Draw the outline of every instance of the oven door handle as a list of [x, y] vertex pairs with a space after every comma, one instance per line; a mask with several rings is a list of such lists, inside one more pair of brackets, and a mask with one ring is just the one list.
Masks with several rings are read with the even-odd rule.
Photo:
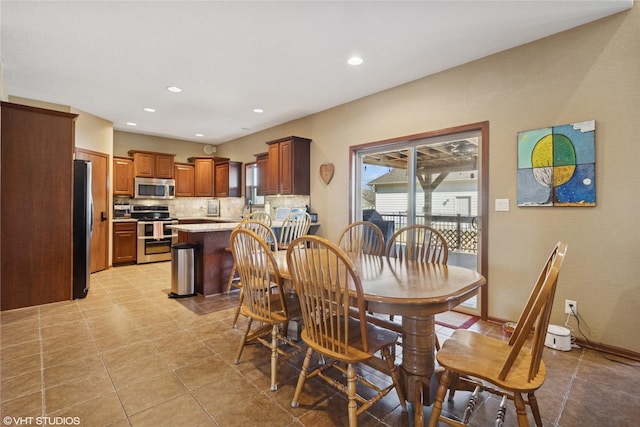
[[141, 240], [159, 240], [169, 238], [177, 238], [178, 236], [178, 234], [173, 234], [169, 235], [164, 235], [162, 238], [158, 239], [154, 239], [153, 236], [139, 236], [138, 239]]

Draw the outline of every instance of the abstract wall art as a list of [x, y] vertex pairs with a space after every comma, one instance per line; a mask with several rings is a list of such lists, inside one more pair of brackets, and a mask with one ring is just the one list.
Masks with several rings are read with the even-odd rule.
[[518, 169], [517, 174], [518, 206], [596, 206], [595, 179], [595, 120], [582, 122], [520, 132], [518, 133], [517, 148]]

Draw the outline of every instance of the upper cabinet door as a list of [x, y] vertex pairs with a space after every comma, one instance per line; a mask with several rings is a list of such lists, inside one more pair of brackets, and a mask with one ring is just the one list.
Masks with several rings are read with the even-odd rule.
[[178, 197], [190, 197], [194, 196], [194, 180], [195, 174], [193, 165], [175, 164], [175, 181], [176, 179], [175, 195]]
[[268, 195], [268, 186], [267, 182], [268, 178], [268, 174], [269, 160], [268, 153], [263, 153], [256, 156], [257, 178], [257, 195], [260, 196]]
[[133, 153], [134, 163], [134, 173], [136, 177], [148, 177], [152, 178], [155, 177], [155, 155], [151, 153], [136, 152]]
[[161, 154], [159, 153], [155, 155], [155, 177], [160, 178], [165, 178], [170, 179], [174, 178], [174, 155], [170, 154]]
[[269, 146], [268, 155], [267, 180], [266, 178], [266, 194], [274, 195], [279, 193], [279, 179], [280, 181], [279, 172], [279, 163], [280, 159], [279, 152], [279, 148], [278, 144], [273, 144]]
[[212, 158], [194, 158], [195, 176], [195, 188], [194, 195], [197, 197], [214, 197], [214, 163]]
[[241, 175], [242, 163], [233, 161], [223, 161], [225, 162], [215, 164], [215, 197], [240, 197], [242, 192], [241, 185]]
[[291, 141], [284, 141], [279, 144], [279, 160], [280, 170], [279, 174], [280, 184], [280, 194], [290, 195], [293, 194], [293, 182], [294, 178], [293, 173], [294, 168], [293, 159], [293, 147]]
[[129, 196], [134, 197], [134, 164], [132, 159], [128, 158], [123, 158], [113, 157], [113, 170], [114, 178], [113, 180], [114, 184], [113, 195]]
[[216, 197], [229, 197], [229, 162], [224, 162], [226, 163], [215, 164], [215, 193], [214, 191]]

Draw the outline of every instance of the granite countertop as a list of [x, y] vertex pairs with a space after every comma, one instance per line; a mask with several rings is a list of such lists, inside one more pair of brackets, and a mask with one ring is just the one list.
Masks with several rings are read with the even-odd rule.
[[117, 223], [124, 222], [137, 222], [137, 219], [133, 218], [113, 218], [112, 221], [113, 222]]
[[202, 233], [220, 231], [227, 231], [232, 230], [241, 222], [237, 221], [238, 222], [213, 222], [196, 224], [170, 225], [166, 227], [172, 229], [179, 231], [191, 233]]
[[[197, 224], [167, 225], [167, 228], [173, 229], [179, 231], [193, 233], [200, 233], [232, 230], [241, 223], [237, 219], [236, 222], [213, 222]], [[278, 228], [282, 227], [282, 221], [274, 221], [272, 224], [272, 228]], [[319, 226], [321, 223], [312, 223], [311, 226]]]
[[179, 220], [196, 220], [214, 222], [240, 222], [242, 218], [238, 217], [223, 217], [201, 216], [180, 216], [176, 218]]

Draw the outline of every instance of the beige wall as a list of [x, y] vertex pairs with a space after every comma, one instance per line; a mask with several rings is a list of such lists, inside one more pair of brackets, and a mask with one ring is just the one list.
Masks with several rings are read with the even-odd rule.
[[[291, 135], [313, 138], [311, 156], [311, 207], [320, 214], [321, 234], [333, 240], [348, 221], [349, 146], [487, 120], [490, 124], [489, 225], [489, 316], [498, 318], [516, 319], [547, 254], [559, 239], [569, 242], [569, 250], [556, 295], [552, 323], [563, 325], [566, 319], [563, 309], [565, 299], [577, 300], [583, 331], [595, 342], [640, 352], [640, 335], [635, 331], [640, 320], [640, 180], [637, 176], [640, 153], [636, 128], [640, 122], [640, 96], [638, 84], [640, 76], [640, 9], [635, 9], [429, 77], [219, 146], [217, 154], [245, 162], [254, 160], [252, 154], [266, 151], [265, 141]], [[596, 163], [597, 206], [592, 208], [518, 208], [516, 182], [516, 136], [519, 131], [596, 119]], [[335, 177], [328, 187], [323, 184], [317, 172], [321, 163], [335, 163]], [[493, 212], [492, 207], [495, 198], [510, 198], [510, 212]], [[573, 319], [569, 323], [580, 337]]]
[[[203, 152], [204, 144], [149, 135], [137, 134], [128, 132], [114, 131], [113, 151], [115, 156], [128, 156], [128, 151], [133, 150], [159, 152], [176, 155], [175, 162], [187, 162], [188, 157], [201, 156], [208, 156]], [[218, 153], [213, 154], [218, 156]]]

